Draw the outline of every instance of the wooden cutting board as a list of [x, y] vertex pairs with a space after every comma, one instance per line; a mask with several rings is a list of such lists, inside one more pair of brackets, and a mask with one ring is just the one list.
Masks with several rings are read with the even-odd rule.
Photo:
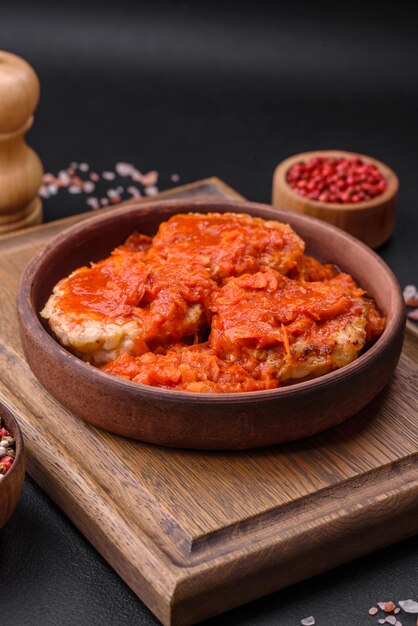
[[[293, 583], [418, 532], [418, 431], [417, 386], [418, 337], [412, 326], [407, 329], [403, 354], [391, 383], [379, 397], [362, 412], [336, 428], [307, 440], [251, 452], [203, 452], [165, 449], [124, 439], [91, 427], [60, 406], [37, 382], [24, 360], [18, 336], [15, 299], [19, 277], [26, 262], [50, 238], [70, 224], [89, 215], [84, 214], [0, 238], [0, 397], [17, 412], [26, 443], [28, 472], [72, 520], [126, 582], [165, 625], [188, 625]], [[210, 179], [164, 193], [165, 197], [241, 197], [218, 179]]]

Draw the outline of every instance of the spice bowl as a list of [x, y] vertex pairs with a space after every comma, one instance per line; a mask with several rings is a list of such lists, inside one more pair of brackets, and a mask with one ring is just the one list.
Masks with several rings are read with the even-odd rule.
[[25, 471], [25, 467], [23, 438], [17, 421], [11, 409], [0, 401], [0, 415], [2, 419], [3, 426], [11, 435], [15, 441], [15, 457], [13, 463], [8, 471], [0, 477], [0, 528], [6, 524], [15, 509], [20, 498], [23, 486]]
[[[383, 163], [369, 156], [357, 153], [337, 150], [319, 150], [296, 154], [282, 161], [275, 170], [273, 178], [272, 201], [273, 206], [279, 209], [285, 209], [301, 213], [318, 218], [344, 230], [373, 248], [377, 248], [390, 238], [394, 228], [396, 203], [399, 184], [398, 178], [393, 170]], [[322, 158], [329, 160], [343, 159], [350, 162], [358, 161], [360, 169], [370, 167], [375, 169], [384, 181], [384, 189], [378, 192], [372, 189], [373, 197], [368, 194], [359, 193], [364, 176], [359, 176], [358, 190], [351, 191], [347, 194], [340, 194], [337, 202], [333, 193], [324, 201], [324, 195], [319, 190], [315, 199], [305, 195], [306, 191], [294, 188], [289, 180], [289, 174], [294, 166], [307, 164], [315, 159]], [[340, 183], [344, 187], [344, 181], [336, 181]], [[344, 201], [347, 196], [350, 201]], [[316, 181], [312, 180], [314, 186]]]

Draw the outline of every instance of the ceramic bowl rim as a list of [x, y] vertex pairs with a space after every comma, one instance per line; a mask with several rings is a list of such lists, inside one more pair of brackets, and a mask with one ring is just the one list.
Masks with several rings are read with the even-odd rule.
[[[361, 212], [380, 206], [390, 201], [399, 192], [399, 180], [395, 172], [387, 165], [381, 161], [371, 156], [360, 153], [350, 151], [334, 149], [328, 149], [324, 150], [316, 150], [303, 152], [298, 154], [292, 155], [283, 160], [276, 168], [279, 172], [281, 177], [281, 181], [294, 199], [317, 209], [323, 209], [339, 211], [345, 211], [349, 210]], [[353, 203], [347, 203], [325, 202], [302, 196], [291, 186], [287, 180], [287, 173], [292, 166], [298, 162], [303, 162], [317, 156], [342, 157], [350, 158], [359, 157], [368, 163], [376, 165], [383, 175], [387, 183], [386, 189], [380, 194], [369, 200]]]
[[[396, 338], [401, 326], [405, 326], [405, 313], [402, 294], [397, 280], [392, 271], [380, 257], [364, 243], [340, 229], [321, 220], [282, 209], [276, 209], [270, 205], [248, 201], [226, 200], [186, 200], [176, 199], [134, 203], [87, 218], [66, 229], [54, 237], [29, 261], [22, 275], [18, 291], [18, 310], [21, 318], [42, 334], [44, 346], [59, 363], [63, 359], [80, 373], [98, 384], [124, 389], [128, 392], [158, 400], [164, 399], [173, 403], [204, 404], [208, 403], [217, 404], [250, 403], [283, 398], [289, 398], [326, 386], [338, 383], [366, 368], [373, 362], [377, 362], [381, 354], [392, 341]], [[207, 212], [215, 212], [219, 211], [251, 214], [251, 210], [270, 212], [272, 217], [266, 218], [284, 222], [287, 215], [301, 222], [315, 224], [330, 236], [341, 235], [363, 249], [386, 276], [394, 295], [393, 312], [382, 335], [367, 351], [352, 362], [343, 367], [313, 379], [269, 390], [232, 393], [202, 393], [174, 390], [151, 386], [126, 380], [113, 374], [106, 373], [75, 356], [61, 345], [43, 326], [32, 304], [32, 284], [37, 272], [50, 255], [56, 252], [64, 241], [80, 234], [92, 224], [100, 225], [108, 223], [129, 212], [177, 208], [179, 213], [199, 212], [199, 206]]]

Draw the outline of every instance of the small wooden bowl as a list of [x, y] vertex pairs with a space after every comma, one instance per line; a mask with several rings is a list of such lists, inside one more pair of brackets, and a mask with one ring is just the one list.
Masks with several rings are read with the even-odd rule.
[[[376, 248], [384, 243], [391, 235], [394, 229], [396, 204], [399, 182], [395, 173], [383, 163], [369, 156], [345, 151], [331, 150], [321, 150], [309, 152], [300, 153], [288, 158], [280, 163], [275, 170], [273, 178], [272, 203], [276, 208], [291, 210], [318, 218], [336, 226], [356, 237], [371, 247]], [[348, 158], [359, 157], [367, 163], [372, 163], [381, 171], [387, 182], [386, 191], [369, 201], [357, 203], [344, 204], [315, 201], [298, 194], [287, 182], [287, 174], [290, 168], [297, 163], [304, 162], [316, 156], [323, 156], [335, 158]]]
[[[176, 200], [134, 205], [88, 219], [60, 234], [32, 259], [24, 271], [19, 288], [18, 309], [22, 342], [27, 359], [34, 373], [47, 390], [65, 406], [91, 424], [125, 436], [168, 446], [202, 449], [241, 449], [258, 447], [308, 436], [335, 425], [357, 412], [373, 399], [388, 382], [397, 363], [402, 346], [405, 318], [402, 294], [394, 275], [379, 257], [364, 245], [344, 232], [318, 220], [295, 213], [276, 210], [269, 206], [247, 202], [227, 201], [187, 201]], [[308, 252], [323, 261], [331, 260], [353, 275], [374, 298], [387, 317], [387, 325], [381, 337], [367, 352], [345, 367], [316, 379], [273, 390], [241, 393], [210, 394], [175, 391], [134, 383], [106, 373], [84, 362], [62, 347], [52, 335], [46, 322], [41, 321], [39, 314], [57, 281], [78, 267], [105, 257], [134, 230], [153, 235], [161, 223], [176, 213], [199, 212], [243, 212], [266, 219], [288, 222], [307, 241]]]
[[25, 465], [23, 443], [23, 438], [17, 422], [12, 412], [4, 403], [0, 402], [0, 414], [6, 429], [12, 434], [16, 441], [16, 457], [9, 471], [3, 477], [0, 481], [0, 528], [5, 525], [15, 509], [20, 498], [23, 486], [25, 473]]

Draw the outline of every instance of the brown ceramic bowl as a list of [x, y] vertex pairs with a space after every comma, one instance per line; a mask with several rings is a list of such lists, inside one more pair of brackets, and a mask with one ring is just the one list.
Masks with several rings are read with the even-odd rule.
[[0, 402], [0, 415], [3, 419], [4, 426], [12, 435], [16, 441], [16, 457], [10, 469], [0, 480], [0, 529], [7, 522], [15, 509], [19, 500], [22, 490], [25, 472], [25, 466], [22, 435], [17, 422], [12, 412], [4, 403]]
[[[280, 209], [284, 208], [321, 219], [346, 231], [373, 248], [379, 247], [391, 236], [395, 223], [395, 213], [399, 182], [395, 172], [382, 162], [367, 155], [339, 150], [318, 150], [296, 154], [286, 159], [277, 166], [273, 178], [272, 204]], [[334, 158], [348, 158], [359, 157], [366, 163], [370, 163], [376, 166], [386, 179], [387, 185], [386, 190], [381, 194], [370, 200], [357, 203], [339, 203], [323, 202], [303, 197], [292, 188], [287, 181], [287, 175], [290, 168], [297, 163], [305, 162], [314, 157], [323, 156]]]
[[[47, 390], [65, 406], [90, 423], [115, 433], [162, 445], [202, 449], [242, 449], [263, 446], [308, 436], [335, 425], [357, 412], [374, 398], [388, 382], [398, 361], [402, 345], [405, 320], [403, 300], [398, 283], [390, 270], [379, 257], [363, 244], [342, 231], [323, 222], [298, 214], [277, 210], [267, 205], [233, 201], [187, 201], [175, 200], [139, 204], [94, 217], [68, 229], [54, 239], [30, 261], [22, 277], [18, 297], [18, 308], [22, 341], [26, 356], [34, 373]], [[57, 281], [78, 267], [103, 258], [135, 229], [148, 234], [155, 233], [160, 223], [176, 213], [191, 212], [244, 212], [263, 218], [289, 222], [307, 243], [307, 252], [323, 261], [332, 261], [351, 274], [375, 299], [379, 307], [387, 316], [387, 325], [383, 334], [371, 348], [354, 362], [341, 369], [313, 380], [273, 390], [241, 393], [203, 394], [167, 390], [135, 383], [105, 373], [81, 360], [62, 347], [49, 331], [47, 324], [40, 319], [39, 313]]]

